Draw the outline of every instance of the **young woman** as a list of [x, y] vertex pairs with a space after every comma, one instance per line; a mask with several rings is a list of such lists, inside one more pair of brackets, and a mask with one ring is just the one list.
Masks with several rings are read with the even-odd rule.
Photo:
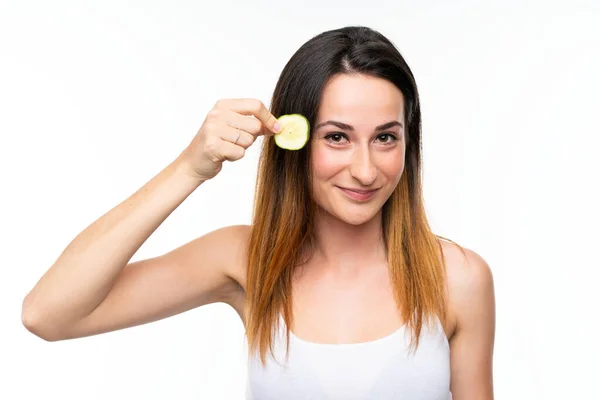
[[[304, 44], [285, 66], [273, 94], [271, 110], [255, 99], [230, 99], [218, 101], [187, 148], [175, 160], [138, 191], [90, 225], [74, 239], [26, 297], [23, 304], [23, 323], [30, 331], [49, 342], [93, 335], [163, 319], [205, 304], [223, 302], [233, 306], [245, 324], [249, 348], [248, 399], [493, 399], [492, 364], [495, 323], [494, 288], [489, 266], [480, 255], [430, 232], [422, 199], [421, 172], [421, 123], [419, 97], [413, 74], [393, 43], [376, 31], [365, 27], [347, 27], [321, 33]], [[261, 134], [263, 138], [252, 224], [217, 229], [161, 256], [135, 262], [129, 260], [152, 233], [196, 188], [219, 173], [223, 162], [239, 160]], [[275, 116], [294, 113], [304, 114], [311, 125], [310, 140], [302, 150], [290, 151], [275, 146], [273, 134], [280, 132]]]

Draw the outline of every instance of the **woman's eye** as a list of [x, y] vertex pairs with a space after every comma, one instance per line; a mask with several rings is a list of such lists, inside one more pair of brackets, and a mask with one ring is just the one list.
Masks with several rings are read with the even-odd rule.
[[333, 141], [334, 143], [338, 143], [342, 140], [341, 139], [345, 137], [345, 134], [341, 133], [331, 133], [325, 137], [325, 139]]
[[382, 140], [382, 142], [386, 143], [397, 140], [397, 139], [394, 135], [387, 133], [377, 136], [379, 137], [377, 138], [389, 138], [389, 140]]
[[[339, 132], [335, 132], [329, 134], [325, 136], [325, 139], [333, 143], [337, 143], [337, 144], [341, 143], [343, 139], [347, 139], [346, 134]], [[389, 133], [385, 133], [377, 136], [378, 140], [383, 143], [390, 143], [399, 139], [393, 134]]]

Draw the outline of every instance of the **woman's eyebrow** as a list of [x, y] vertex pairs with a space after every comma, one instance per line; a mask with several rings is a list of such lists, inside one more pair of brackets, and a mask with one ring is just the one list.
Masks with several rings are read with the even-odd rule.
[[[328, 120], [319, 124], [315, 127], [315, 130], [327, 125], [332, 125], [337, 127], [343, 130], [354, 131], [354, 127], [350, 125], [337, 121], [332, 120]], [[380, 125], [375, 128], [376, 131], [388, 129], [395, 126], [399, 126], [403, 129], [403, 124], [398, 121], [391, 121], [384, 124]]]

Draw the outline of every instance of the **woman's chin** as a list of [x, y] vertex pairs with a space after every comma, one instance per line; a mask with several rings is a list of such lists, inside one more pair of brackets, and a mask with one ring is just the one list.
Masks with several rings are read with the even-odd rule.
[[336, 212], [333, 216], [344, 222], [348, 224], [357, 226], [362, 225], [370, 221], [377, 215], [379, 210], [353, 210], [341, 209]]

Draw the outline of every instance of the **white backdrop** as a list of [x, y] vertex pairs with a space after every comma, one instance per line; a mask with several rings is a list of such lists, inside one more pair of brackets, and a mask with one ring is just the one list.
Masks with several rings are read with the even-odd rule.
[[[363, 1], [264, 1], [222, 0], [204, 4], [199, 1], [35, 1], [0, 1], [0, 257], [2, 276], [0, 280], [0, 399], [243, 399], [246, 372], [243, 327], [234, 311], [223, 305], [209, 305], [156, 323], [88, 338], [48, 343], [30, 334], [20, 323], [21, 300], [75, 235], [154, 176], [188, 144], [216, 100], [226, 97], [256, 97], [267, 103], [282, 68], [300, 45], [322, 31], [353, 24], [367, 25], [381, 31], [397, 45], [415, 74], [422, 98], [425, 195], [430, 220], [436, 232], [478, 252], [490, 263], [496, 281], [497, 325], [494, 365], [495, 389], [497, 399], [561, 399], [590, 398], [597, 389], [599, 277], [598, 238], [599, 218], [598, 96], [600, 92], [600, 4], [596, 2], [377, 1], [377, 6]], [[250, 222], [259, 141], [240, 162], [227, 163], [217, 178], [203, 185], [178, 208], [134, 256], [134, 260], [157, 255], [209, 231], [226, 225]]]

